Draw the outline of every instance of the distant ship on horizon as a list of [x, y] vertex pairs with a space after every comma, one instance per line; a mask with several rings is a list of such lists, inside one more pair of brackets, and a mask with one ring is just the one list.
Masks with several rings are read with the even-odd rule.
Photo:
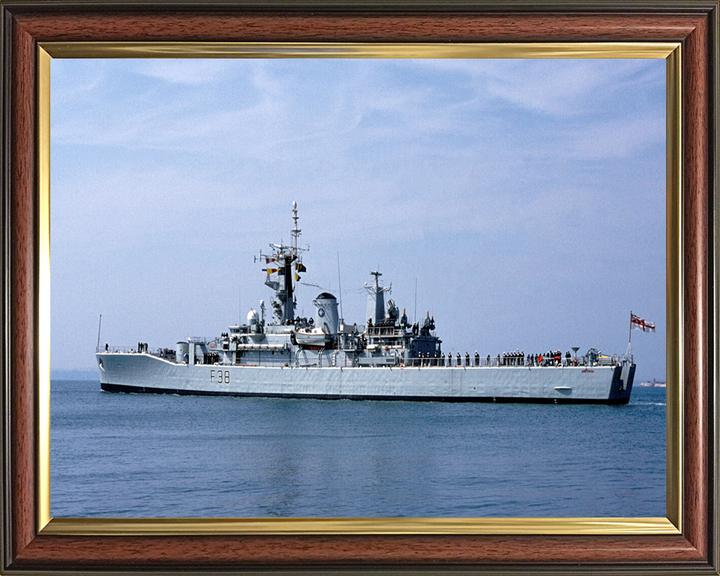
[[651, 380], [653, 381], [647, 381], [639, 383], [638, 382], [638, 386], [645, 387], [666, 387], [666, 382], [664, 381], [659, 381], [655, 379]]

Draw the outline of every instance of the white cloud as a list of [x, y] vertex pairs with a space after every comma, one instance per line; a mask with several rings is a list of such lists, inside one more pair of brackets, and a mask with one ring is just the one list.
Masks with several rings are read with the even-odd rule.
[[636, 88], [646, 89], [651, 85], [657, 86], [665, 83], [665, 73], [662, 61], [634, 60], [553, 59], [521, 60], [506, 59], [470, 60], [437, 59], [416, 61], [419, 67], [452, 72], [473, 82], [479, 93], [496, 100], [505, 102], [519, 109], [552, 116], [568, 117], [593, 111], [602, 103], [611, 102], [619, 93]]
[[99, 60], [91, 66], [75, 66], [74, 60], [54, 59], [51, 62], [51, 77], [53, 85], [51, 92], [51, 114], [62, 107], [68, 107], [72, 108], [75, 103], [81, 102], [86, 105], [90, 102], [97, 103], [99, 94], [102, 90], [107, 78], [105, 61]]
[[650, 146], [656, 146], [664, 144], [666, 133], [665, 118], [654, 115], [643, 114], [642, 116], [626, 119], [615, 119], [598, 123], [578, 131], [564, 144], [560, 147], [564, 155], [581, 159], [630, 158], [642, 152]]
[[130, 68], [141, 75], [175, 84], [200, 85], [220, 80], [230, 71], [230, 64], [227, 60], [217, 59], [143, 59], [132, 62]]

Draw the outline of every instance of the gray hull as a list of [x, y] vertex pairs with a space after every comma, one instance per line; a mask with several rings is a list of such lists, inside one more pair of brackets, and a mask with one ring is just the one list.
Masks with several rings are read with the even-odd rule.
[[633, 364], [588, 367], [580, 366], [545, 367], [534, 366], [400, 367], [288, 367], [220, 365], [193, 365], [179, 364], [146, 353], [97, 353], [102, 390], [113, 392], [127, 392], [337, 399], [516, 402], [587, 403], [625, 404], [629, 401], [635, 369]]

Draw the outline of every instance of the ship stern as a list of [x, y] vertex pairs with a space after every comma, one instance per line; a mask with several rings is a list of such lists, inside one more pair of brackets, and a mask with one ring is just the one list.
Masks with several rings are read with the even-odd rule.
[[630, 399], [636, 366], [635, 364], [624, 364], [619, 366], [615, 367], [608, 400], [608, 404], [619, 405], [628, 404]]

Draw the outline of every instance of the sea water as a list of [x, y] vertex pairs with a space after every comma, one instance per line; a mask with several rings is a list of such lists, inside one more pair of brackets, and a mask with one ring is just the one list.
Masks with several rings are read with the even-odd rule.
[[58, 380], [51, 383], [51, 515], [57, 517], [665, 517], [665, 388], [635, 388], [629, 406], [553, 405], [278, 399], [102, 393], [98, 382]]

